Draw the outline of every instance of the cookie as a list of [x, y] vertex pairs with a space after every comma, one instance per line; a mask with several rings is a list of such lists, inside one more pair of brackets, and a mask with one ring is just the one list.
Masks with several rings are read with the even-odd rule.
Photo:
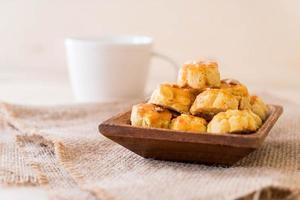
[[251, 110], [260, 117], [263, 121], [267, 118], [268, 114], [268, 108], [267, 106], [260, 97], [256, 96], [251, 96], [250, 98]]
[[200, 132], [206, 132], [206, 128], [207, 124], [206, 120], [200, 117], [192, 116], [194, 115], [181, 114], [181, 115], [171, 121], [170, 129], [177, 130], [185, 131]]
[[143, 103], [141, 104], [137, 104], [132, 107], [131, 116], [130, 121], [131, 119], [131, 125], [136, 126], [143, 127], [164, 128], [168, 128], [171, 121], [172, 115], [172, 113], [166, 109], [156, 105], [147, 103]]
[[162, 106], [169, 109], [176, 111], [180, 113], [184, 113], [188, 114], [191, 106], [197, 94], [195, 90], [186, 88], [181, 88], [176, 85], [172, 84], [160, 84], [159, 87], [155, 89], [150, 98], [149, 103], [151, 103]]
[[220, 89], [208, 89], [203, 92], [199, 94], [190, 109], [191, 114], [196, 115], [203, 117], [208, 120], [209, 120], [216, 114], [225, 111], [229, 109], [238, 109], [239, 107], [239, 100], [238, 98], [227, 91], [224, 91]]
[[192, 62], [184, 64], [182, 68], [179, 71], [178, 75], [177, 84], [181, 87], [188, 87], [199, 90], [203, 90], [208, 87], [219, 87], [220, 85], [220, 74], [218, 69], [218, 65], [216, 62], [208, 61], [199, 61], [197, 62]]
[[214, 116], [212, 120], [209, 123], [207, 128], [207, 132], [212, 133], [242, 133], [253, 132], [257, 130], [262, 124], [262, 121], [259, 116], [254, 113], [250, 110], [228, 110], [225, 112], [221, 112]]

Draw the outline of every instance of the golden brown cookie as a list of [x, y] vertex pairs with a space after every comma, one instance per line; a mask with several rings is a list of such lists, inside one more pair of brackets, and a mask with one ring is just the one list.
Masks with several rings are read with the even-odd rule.
[[232, 79], [223, 79], [222, 81], [221, 79], [221, 84], [220, 88], [223, 90], [228, 92], [237, 97], [238, 97], [239, 103], [239, 109], [250, 109], [251, 105], [250, 104], [250, 98], [247, 87], [239, 82], [239, 81]]
[[131, 124], [134, 126], [145, 127], [164, 128], [168, 128], [171, 121], [172, 116], [171, 112], [166, 109], [156, 105], [148, 103], [141, 103], [143, 104], [138, 104], [133, 106], [132, 108], [131, 115]]
[[178, 74], [178, 80], [177, 82], [180, 87], [189, 87], [200, 90], [203, 90], [208, 87], [219, 87], [220, 85], [220, 74], [218, 69], [218, 65], [216, 62], [206, 61], [200, 61], [196, 62], [192, 62], [184, 64], [182, 68], [180, 70]]
[[192, 116], [194, 115], [181, 114], [181, 115], [171, 121], [170, 129], [177, 130], [185, 131], [202, 132], [206, 132], [206, 128], [207, 124], [206, 120], [200, 117]]
[[220, 112], [225, 111], [229, 109], [238, 109], [239, 105], [239, 101], [237, 97], [226, 91], [219, 89], [208, 89], [203, 92], [199, 94], [191, 107], [190, 112], [194, 115], [202, 116], [203, 117], [209, 120], [216, 114]]
[[263, 121], [267, 118], [268, 114], [268, 108], [267, 106], [260, 97], [256, 96], [251, 96], [250, 98], [251, 110], [260, 117]]
[[225, 112], [221, 112], [214, 116], [212, 120], [209, 123], [207, 128], [207, 132], [212, 133], [227, 133], [252, 132], [257, 130], [262, 124], [262, 122], [259, 116], [254, 113], [250, 110], [228, 110]]
[[233, 79], [222, 79], [221, 82], [220, 88], [227, 91], [236, 96], [249, 96], [248, 90], [247, 87], [238, 81]]
[[196, 95], [195, 90], [186, 88], [181, 88], [176, 85], [172, 84], [162, 84], [156, 89], [155, 89], [149, 101], [149, 103], [151, 103], [162, 106], [181, 113], [189, 113], [189, 110], [194, 100]]

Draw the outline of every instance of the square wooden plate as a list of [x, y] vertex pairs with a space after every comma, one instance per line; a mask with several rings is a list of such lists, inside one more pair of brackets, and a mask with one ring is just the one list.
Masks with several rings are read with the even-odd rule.
[[150, 158], [162, 160], [200, 163], [211, 164], [231, 165], [261, 146], [265, 138], [280, 116], [283, 111], [283, 107], [276, 105], [268, 105], [270, 111], [267, 119], [258, 131], [248, 134], [214, 134], [177, 131], [167, 129], [135, 127], [130, 125], [130, 117], [131, 111], [119, 114], [105, 121], [99, 125], [99, 129], [100, 133], [135, 153], [145, 158]]

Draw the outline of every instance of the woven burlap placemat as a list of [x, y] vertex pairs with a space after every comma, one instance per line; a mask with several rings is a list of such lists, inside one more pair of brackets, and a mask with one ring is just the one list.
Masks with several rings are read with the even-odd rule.
[[54, 199], [102, 199], [106, 200], [117, 199], [131, 200], [140, 199], [258, 199], [300, 199], [300, 113], [297, 105], [291, 102], [279, 99], [272, 99], [273, 102], [282, 104], [286, 110], [267, 138], [263, 146], [231, 167], [210, 166], [195, 164], [159, 161], [142, 158], [119, 145], [105, 138], [98, 133], [97, 127], [100, 122], [116, 113], [127, 109], [132, 102], [43, 107], [14, 105], [5, 103], [1, 104], [0, 112], [1, 116], [0, 153], [0, 178], [1, 184], [7, 187], [14, 185], [26, 185], [30, 187], [39, 187], [49, 191], [49, 196]]

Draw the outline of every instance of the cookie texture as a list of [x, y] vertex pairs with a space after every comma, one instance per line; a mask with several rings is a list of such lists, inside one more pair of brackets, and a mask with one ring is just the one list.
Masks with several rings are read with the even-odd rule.
[[257, 130], [262, 124], [262, 121], [259, 116], [254, 113], [250, 110], [229, 110], [225, 112], [221, 112], [214, 116], [212, 120], [209, 123], [207, 128], [207, 132], [212, 133], [238, 133], [253, 132]]
[[190, 112], [194, 115], [202, 116], [209, 120], [209, 118], [220, 112], [225, 111], [229, 109], [238, 109], [239, 107], [239, 99], [235, 96], [230, 93], [230, 92], [219, 89], [208, 89], [203, 92], [199, 94], [191, 107]]
[[268, 108], [267, 106], [260, 97], [256, 96], [251, 96], [250, 98], [251, 110], [260, 117], [263, 121], [267, 118], [268, 114]]
[[238, 81], [234, 79], [222, 79], [221, 82], [220, 88], [227, 91], [236, 96], [249, 96], [249, 93], [247, 87]]
[[200, 61], [196, 62], [192, 62], [184, 64], [182, 68], [180, 70], [178, 74], [178, 78], [177, 82], [180, 87], [189, 87], [200, 90], [203, 90], [208, 87], [219, 87], [220, 85], [220, 74], [218, 69], [218, 65], [216, 62], [208, 61]]
[[177, 130], [185, 131], [200, 132], [206, 132], [207, 127], [207, 123], [205, 119], [203, 119], [203, 118], [185, 114], [182, 114], [176, 118], [173, 119], [170, 126], [170, 129]]
[[221, 84], [220, 89], [221, 89], [230, 93], [235, 96], [236, 96], [239, 101], [239, 109], [250, 109], [251, 107], [250, 102], [250, 98], [249, 93], [247, 87], [238, 81], [234, 79], [223, 79], [222, 81], [221, 79]]
[[184, 113], [188, 114], [191, 106], [195, 99], [196, 95], [196, 90], [185, 88], [181, 88], [176, 85], [172, 84], [162, 84], [157, 88], [155, 89], [150, 98], [149, 103], [151, 103], [162, 106], [169, 109], [176, 111], [180, 113]]
[[172, 113], [166, 109], [156, 105], [148, 103], [143, 103], [145, 104], [138, 104], [133, 106], [132, 109], [131, 116], [130, 121], [131, 119], [131, 125], [136, 126], [143, 127], [164, 128], [168, 128], [171, 121], [172, 115]]

